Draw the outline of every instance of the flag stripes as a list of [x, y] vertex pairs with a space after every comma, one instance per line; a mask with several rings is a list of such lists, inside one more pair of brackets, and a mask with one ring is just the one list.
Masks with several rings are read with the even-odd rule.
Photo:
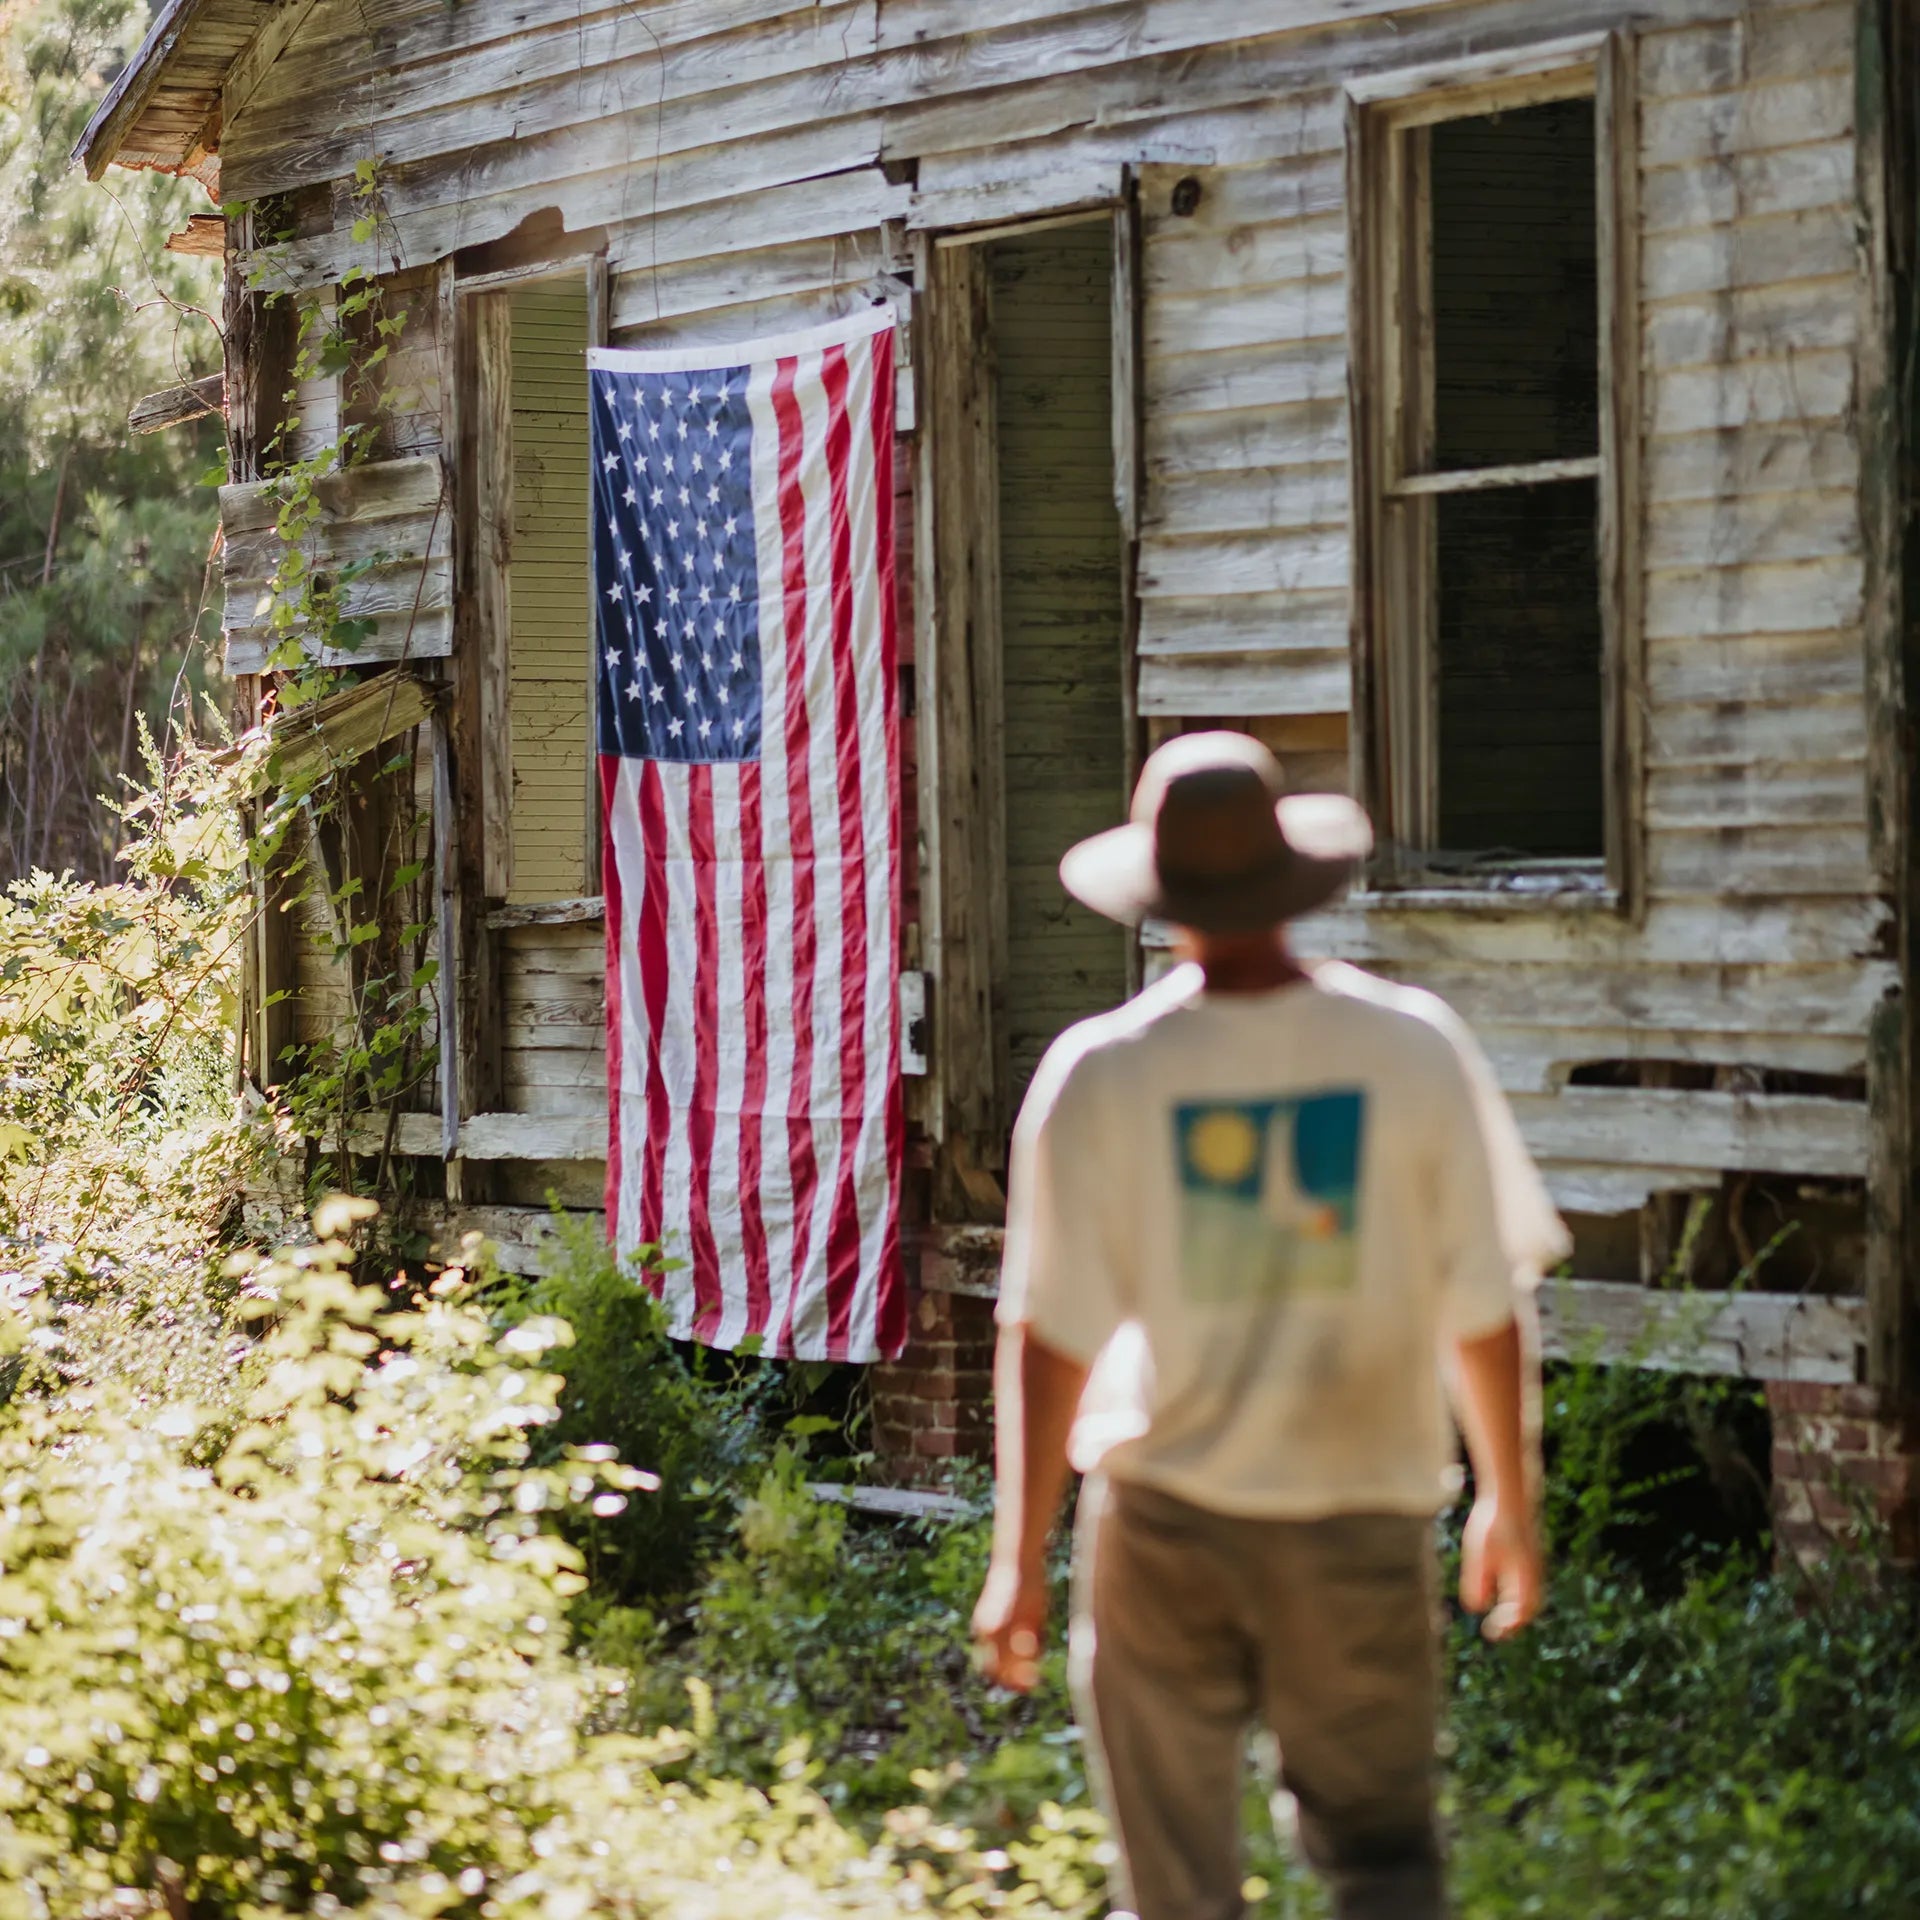
[[600, 685], [608, 949], [609, 1227], [622, 1252], [659, 1245], [676, 1265], [660, 1282], [677, 1332], [729, 1349], [750, 1341], [779, 1356], [862, 1361], [898, 1351], [906, 1332], [898, 1250], [898, 1186], [903, 1136], [897, 996], [901, 868], [892, 507], [892, 337], [889, 320], [709, 356], [594, 351], [597, 603], [607, 666]]

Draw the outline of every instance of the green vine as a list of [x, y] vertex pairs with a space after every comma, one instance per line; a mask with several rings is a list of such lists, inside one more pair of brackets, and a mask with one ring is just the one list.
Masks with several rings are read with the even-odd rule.
[[[369, 1159], [373, 1190], [397, 1200], [399, 1120], [435, 1082], [438, 1060], [440, 967], [430, 948], [435, 925], [426, 890], [433, 823], [418, 797], [423, 769], [413, 728], [385, 749], [283, 755], [276, 749], [288, 719], [359, 682], [352, 660], [374, 635], [379, 622], [356, 604], [355, 586], [395, 559], [381, 548], [337, 562], [327, 550], [330, 502], [342, 476], [380, 456], [391, 419], [413, 400], [383, 376], [410, 316], [389, 311], [386, 285], [363, 265], [345, 272], [330, 303], [275, 284], [279, 259], [294, 233], [286, 210], [251, 208], [259, 247], [248, 283], [267, 311], [288, 303], [297, 310], [279, 420], [260, 449], [275, 501], [276, 562], [265, 588], [270, 649], [265, 663], [260, 724], [267, 743], [246, 851], [251, 872], [270, 877], [263, 910], [295, 914], [346, 993], [323, 1031], [310, 1032], [258, 1066], [274, 1077], [294, 1134], [308, 1143], [310, 1191], [355, 1191]], [[353, 237], [361, 245], [376, 239], [383, 221], [380, 164], [369, 158], [355, 169]], [[337, 429], [322, 445], [302, 451], [301, 395], [323, 380], [340, 396]], [[418, 592], [399, 653], [405, 661], [418, 611]], [[278, 986], [263, 1005], [287, 998], [290, 989]]]

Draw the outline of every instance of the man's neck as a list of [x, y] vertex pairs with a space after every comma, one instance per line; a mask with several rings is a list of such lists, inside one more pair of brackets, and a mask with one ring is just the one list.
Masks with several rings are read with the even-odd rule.
[[1256, 935], [1229, 937], [1188, 935], [1191, 956], [1201, 965], [1207, 992], [1224, 994], [1260, 994], [1297, 984], [1311, 977], [1292, 953], [1283, 928]]

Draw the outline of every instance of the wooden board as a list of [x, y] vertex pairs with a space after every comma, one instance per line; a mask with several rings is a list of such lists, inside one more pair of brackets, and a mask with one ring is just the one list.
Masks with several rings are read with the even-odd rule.
[[[451, 646], [452, 526], [437, 460], [415, 458], [376, 463], [325, 476], [316, 483], [320, 517], [299, 539], [307, 568], [321, 577], [350, 564], [365, 567], [338, 592], [343, 617], [374, 620], [375, 630], [351, 648], [310, 648], [337, 665], [445, 657]], [[271, 582], [284, 546], [275, 526], [287, 498], [285, 484], [270, 480], [224, 486], [220, 491], [225, 592], [223, 623], [229, 673], [259, 672], [283, 638], [272, 622], [275, 605]], [[308, 623], [296, 619], [285, 637], [302, 638]]]

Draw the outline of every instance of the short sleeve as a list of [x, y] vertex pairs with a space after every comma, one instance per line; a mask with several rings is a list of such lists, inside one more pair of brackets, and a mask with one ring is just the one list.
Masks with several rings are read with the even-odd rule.
[[1529, 1289], [1570, 1251], [1570, 1238], [1551, 1202], [1491, 1068], [1466, 1025], [1447, 1009], [1438, 1024], [1447, 1042], [1434, 1106], [1436, 1191], [1434, 1205], [1443, 1326], [1452, 1337], [1468, 1339], [1496, 1331], [1514, 1311], [1518, 1289]]
[[1122, 1170], [1114, 1164], [1098, 1090], [1097, 1057], [1071, 1032], [1055, 1043], [1036, 1073], [1014, 1131], [1009, 1174], [1008, 1218], [997, 1317], [1002, 1326], [1028, 1324], [1041, 1341], [1072, 1359], [1091, 1365], [1127, 1315], [1124, 1281], [1111, 1228], [1111, 1195], [1124, 1189]]

